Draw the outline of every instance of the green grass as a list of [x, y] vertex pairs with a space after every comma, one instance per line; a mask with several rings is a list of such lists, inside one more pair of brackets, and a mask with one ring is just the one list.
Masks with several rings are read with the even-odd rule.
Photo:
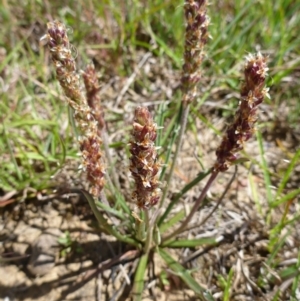
[[[1, 194], [16, 190], [21, 196], [28, 187], [39, 192], [52, 186], [51, 177], [69, 160], [79, 160], [72, 128], [66, 121], [68, 117], [62, 94], [54, 75], [46, 48], [40, 45], [39, 39], [45, 32], [48, 18], [59, 19], [70, 27], [69, 33], [81, 68], [94, 56], [104, 83], [114, 77], [129, 78], [138, 63], [139, 53], [149, 51], [162, 62], [161, 68], [173, 67], [173, 78], [164, 80], [178, 80], [182, 61], [183, 41], [183, 1], [136, 1], [107, 0], [103, 1], [53, 1], [46, 7], [41, 0], [29, 0], [21, 4], [17, 1], [7, 1], [0, 5], [0, 17], [2, 25], [0, 36], [1, 57], [0, 62], [0, 95], [0, 155], [1, 159], [0, 180]], [[265, 1], [244, 0], [243, 1], [211, 1], [209, 8], [211, 23], [209, 29], [211, 37], [207, 47], [207, 58], [204, 65], [200, 99], [191, 110], [189, 127], [201, 149], [201, 142], [195, 124], [199, 121], [218, 136], [221, 132], [212, 121], [217, 116], [230, 120], [237, 104], [243, 57], [250, 52], [261, 51], [269, 56], [270, 75], [267, 82], [270, 87], [271, 100], [266, 99], [264, 109], [267, 122], [261, 122], [259, 139], [260, 155], [257, 163], [264, 175], [263, 186], [269, 206], [268, 214], [263, 213], [261, 202], [251, 173], [252, 196], [259, 212], [268, 222], [270, 233], [269, 247], [270, 251], [268, 265], [278, 270], [279, 253], [285, 248], [285, 241], [299, 223], [299, 214], [295, 213], [286, 218], [283, 211], [299, 204], [299, 191], [295, 187], [289, 188], [300, 178], [292, 175], [299, 166], [299, 140], [295, 139], [295, 145], [285, 152], [290, 162], [287, 168], [274, 178], [274, 169], [265, 162], [266, 143], [271, 139], [284, 141], [288, 135], [299, 138], [300, 103], [299, 98], [300, 37], [299, 33], [300, 15], [300, 3], [291, 0]], [[167, 135], [161, 132], [159, 138], [163, 147], [162, 155], [167, 156], [166, 150], [173, 127], [171, 120], [178, 108], [180, 93], [176, 93], [172, 103], [161, 110], [165, 113], [156, 117], [158, 123], [164, 121]], [[224, 300], [229, 300], [231, 270], [228, 275], [220, 276], [225, 292]], [[123, 127], [123, 115], [115, 112], [107, 112], [107, 119]], [[143, 74], [138, 80], [137, 87], [150, 91], [151, 81]], [[273, 224], [271, 216], [275, 209], [283, 210], [280, 225]], [[299, 281], [299, 255], [298, 262], [289, 268]], [[215, 101], [217, 106], [212, 106], [208, 113], [202, 109], [206, 101]], [[278, 128], [286, 135], [269, 137]], [[292, 288], [294, 296], [297, 286], [294, 282]], [[271, 184], [279, 188], [271, 192]], [[201, 161], [203, 169], [210, 167]]]

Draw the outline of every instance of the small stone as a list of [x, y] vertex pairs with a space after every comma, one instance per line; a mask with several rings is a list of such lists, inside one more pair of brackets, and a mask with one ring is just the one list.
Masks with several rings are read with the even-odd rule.
[[33, 242], [32, 246], [32, 252], [30, 260], [27, 266], [28, 271], [35, 276], [39, 276], [47, 274], [55, 265], [55, 260], [58, 253], [59, 247], [58, 238], [63, 234], [57, 229], [53, 229], [42, 234]]

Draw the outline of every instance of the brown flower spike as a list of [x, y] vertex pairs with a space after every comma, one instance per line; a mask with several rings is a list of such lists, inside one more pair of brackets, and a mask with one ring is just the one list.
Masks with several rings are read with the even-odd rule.
[[138, 107], [135, 111], [135, 116], [133, 125], [132, 138], [130, 142], [130, 152], [132, 155], [130, 159], [131, 163], [130, 166], [130, 170], [135, 181], [135, 189], [133, 193], [133, 197], [136, 201], [137, 206], [141, 209], [148, 209], [156, 204], [159, 200], [160, 196], [160, 192], [158, 180], [158, 173], [161, 165], [157, 161], [157, 155], [156, 148], [154, 143], [157, 135], [156, 130], [157, 126], [153, 121], [148, 109], [143, 107]]
[[207, 29], [209, 24], [209, 18], [206, 12], [207, 0], [186, 0], [184, 6], [185, 18], [187, 22], [185, 33], [184, 60], [181, 82], [182, 83], [183, 101], [185, 105], [190, 103], [194, 100], [196, 93], [196, 86], [201, 78], [200, 66], [205, 55], [204, 50], [204, 46], [206, 45], [208, 38], [208, 33]]
[[246, 63], [244, 69], [245, 81], [241, 89], [241, 96], [238, 110], [235, 115], [233, 123], [228, 128], [217, 151], [216, 150], [217, 161], [214, 166], [215, 171], [226, 171], [229, 167], [237, 158], [237, 153], [243, 149], [243, 145], [245, 141], [249, 140], [252, 136], [255, 130], [254, 126], [257, 120], [257, 110], [258, 106], [268, 94], [268, 88], [265, 87], [265, 80], [268, 69], [266, 63], [266, 58], [259, 53], [255, 55], [248, 55], [246, 58]]
[[94, 117], [91, 109], [88, 105], [87, 101], [80, 88], [79, 76], [76, 71], [76, 64], [72, 54], [70, 45], [65, 25], [57, 21], [47, 23], [48, 33], [46, 36], [53, 63], [56, 69], [56, 74], [67, 98], [67, 102], [74, 110], [74, 116], [81, 134], [79, 139], [80, 149], [82, 153], [82, 165], [87, 174], [87, 178], [91, 185], [90, 193], [97, 197], [98, 197], [104, 185], [104, 179], [103, 179], [105, 172], [101, 160], [102, 155], [101, 150], [102, 141], [98, 135], [98, 124]]

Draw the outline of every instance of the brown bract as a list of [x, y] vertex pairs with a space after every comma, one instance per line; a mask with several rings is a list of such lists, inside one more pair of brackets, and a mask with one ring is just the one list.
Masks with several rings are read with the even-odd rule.
[[137, 205], [141, 209], [148, 209], [156, 204], [159, 200], [160, 196], [160, 192], [158, 180], [158, 173], [161, 165], [157, 161], [157, 154], [155, 144], [154, 142], [156, 138], [156, 126], [147, 108], [139, 107], [135, 111], [135, 116], [133, 124], [132, 138], [130, 142], [130, 152], [132, 155], [130, 159], [130, 170], [135, 181], [135, 189], [133, 193], [133, 197]]
[[243, 149], [244, 142], [251, 138], [255, 130], [254, 126], [257, 119], [256, 113], [258, 105], [262, 102], [265, 96], [268, 96], [268, 89], [264, 87], [268, 69], [266, 63], [266, 58], [259, 53], [254, 56], [250, 54], [246, 59], [246, 63], [244, 69], [245, 81], [242, 86], [239, 107], [235, 115], [233, 123], [228, 128], [222, 140], [221, 144], [216, 151], [217, 161], [214, 167], [215, 171], [226, 171], [229, 167], [237, 158], [237, 153]]
[[[87, 179], [91, 185], [90, 193], [97, 197], [98, 197], [103, 188], [105, 171], [101, 160], [102, 156], [101, 147], [102, 141], [99, 136], [98, 125], [92, 110], [88, 105], [87, 100], [81, 90], [80, 85], [79, 76], [76, 71], [76, 65], [71, 50], [69, 40], [67, 34], [65, 25], [57, 21], [47, 23], [48, 28], [48, 32], [47, 36], [48, 44], [51, 54], [53, 63], [56, 69], [57, 78], [67, 97], [67, 102], [74, 110], [74, 117], [81, 135], [78, 140], [80, 145], [80, 149], [82, 153], [82, 165], [87, 174]], [[93, 87], [90, 89], [97, 89], [94, 82], [92, 82]], [[92, 91], [89, 90], [87, 92], [89, 96]], [[88, 76], [89, 80], [92, 76]]]
[[184, 8], [185, 16], [187, 23], [185, 33], [184, 60], [181, 82], [182, 83], [183, 99], [183, 103], [186, 104], [191, 103], [195, 97], [196, 93], [196, 86], [201, 78], [200, 66], [205, 55], [204, 52], [204, 46], [206, 45], [208, 38], [208, 33], [207, 29], [209, 24], [209, 18], [206, 12], [207, 0], [186, 0]]

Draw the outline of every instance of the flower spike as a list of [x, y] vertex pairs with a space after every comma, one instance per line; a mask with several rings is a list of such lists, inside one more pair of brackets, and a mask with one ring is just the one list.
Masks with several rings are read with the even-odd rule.
[[160, 192], [158, 180], [158, 173], [160, 169], [160, 165], [157, 161], [157, 154], [155, 144], [157, 126], [154, 122], [147, 108], [139, 107], [135, 111], [135, 116], [133, 126], [132, 137], [130, 143], [131, 162], [130, 166], [130, 170], [135, 181], [135, 189], [133, 193], [133, 197], [136, 201], [137, 206], [141, 209], [148, 209], [158, 203], [160, 196]]
[[252, 137], [255, 130], [254, 126], [257, 120], [257, 110], [258, 106], [268, 94], [268, 88], [265, 87], [265, 80], [268, 70], [266, 62], [267, 59], [259, 53], [255, 55], [250, 54], [246, 58], [246, 63], [244, 69], [245, 80], [242, 86], [239, 107], [235, 115], [233, 123], [228, 128], [223, 138], [221, 143], [216, 152], [217, 160], [214, 166], [214, 169], [221, 172], [226, 171], [229, 167], [237, 158], [237, 153], [243, 149], [244, 143]]
[[87, 178], [91, 185], [90, 191], [94, 196], [98, 197], [104, 185], [104, 177], [105, 171], [101, 161], [102, 157], [101, 147], [102, 141], [98, 134], [98, 122], [95, 120], [92, 109], [88, 105], [87, 101], [80, 88], [79, 74], [77, 73], [75, 60], [72, 55], [71, 48], [67, 34], [66, 28], [64, 24], [58, 21], [56, 21], [47, 23], [48, 33], [46, 36], [53, 63], [56, 69], [57, 78], [67, 97], [67, 102], [74, 110], [74, 117], [78, 126], [81, 136], [78, 140], [80, 145], [80, 149], [82, 153], [82, 166], [87, 175]]

